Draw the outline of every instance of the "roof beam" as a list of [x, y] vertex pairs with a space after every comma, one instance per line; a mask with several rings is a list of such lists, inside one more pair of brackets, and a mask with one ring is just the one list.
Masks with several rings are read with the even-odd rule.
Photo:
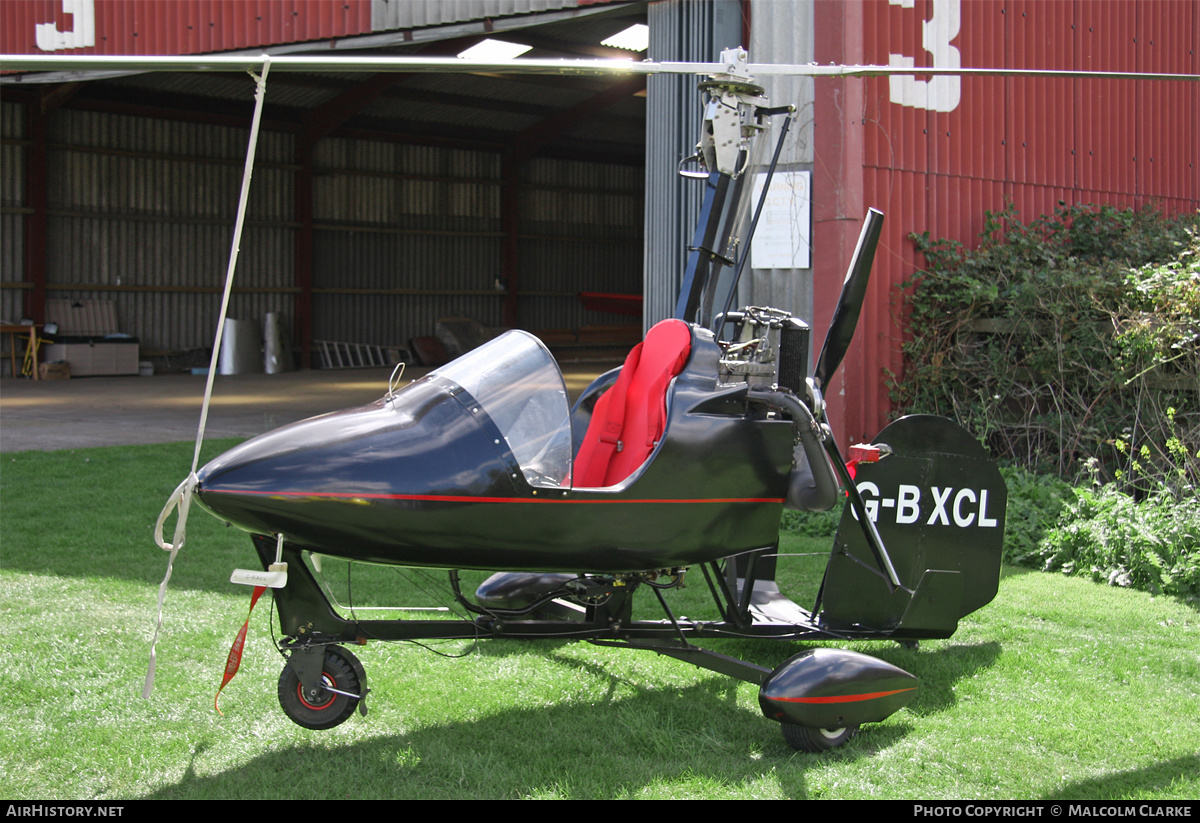
[[645, 77], [638, 76], [618, 82], [604, 91], [547, 118], [515, 135], [511, 143], [513, 158], [519, 161], [534, 155], [547, 144], [558, 138], [597, 113], [644, 90], [646, 85]]
[[384, 74], [375, 75], [364, 82], [358, 83], [342, 94], [305, 113], [304, 118], [305, 123], [304, 134], [308, 140], [315, 142], [327, 136], [343, 124], [390, 87], [404, 79], [408, 75]]
[[[356, 83], [340, 95], [306, 113], [304, 138], [314, 142], [323, 138], [339, 127], [391, 87], [405, 80], [410, 74], [394, 74], [385, 72], [376, 74], [365, 81]], [[482, 37], [465, 37], [433, 43], [419, 53], [424, 57], [442, 57], [456, 54], [478, 42]]]

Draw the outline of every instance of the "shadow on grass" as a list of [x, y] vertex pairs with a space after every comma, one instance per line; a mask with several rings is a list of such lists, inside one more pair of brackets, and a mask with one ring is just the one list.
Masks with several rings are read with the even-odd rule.
[[[1146, 794], [1171, 794], [1171, 789], [1182, 776], [1200, 774], [1200, 754], [1160, 762], [1140, 769], [1106, 774], [1102, 777], [1070, 783], [1058, 791], [1040, 798], [1047, 801], [1101, 799], [1106, 800], [1135, 799]], [[1195, 799], [1180, 795], [1181, 799]]]
[[[557, 797], [569, 798], [781, 796], [799, 800], [823, 796], [807, 779], [809, 769], [873, 758], [902, 742], [912, 730], [902, 718], [868, 726], [844, 747], [819, 755], [796, 753], [783, 741], [778, 725], [745, 705], [745, 689], [737, 680], [716, 674], [687, 675], [687, 685], [673, 686], [670, 673], [648, 685], [628, 665], [611, 667], [570, 654], [568, 642], [553, 640], [532, 645], [514, 640], [479, 645], [478, 654], [499, 658], [530, 649], [579, 674], [573, 681], [594, 681], [601, 687], [587, 699], [567, 698], [569, 702], [504, 709], [491, 715], [437, 724], [345, 744], [346, 732], [365, 721], [353, 716], [343, 728], [320, 733], [289, 729], [291, 742], [218, 775], [205, 770], [205, 746], [227, 746], [202, 740], [185, 774], [175, 783], [147, 795], [151, 799], [245, 798], [250, 799], [424, 799]], [[901, 655], [929, 657], [934, 668], [967, 677], [995, 652], [985, 648], [972, 655], [953, 649], [948, 666], [941, 651], [918, 653], [896, 648]], [[761, 651], [798, 651], [798, 644], [755, 643]], [[404, 712], [394, 703], [372, 706], [392, 716], [391, 729]], [[684, 663], [670, 662], [681, 671], [692, 672]], [[639, 653], [647, 662], [659, 660], [656, 655]], [[228, 760], [215, 750], [210, 756]]]
[[558, 797], [575, 799], [653, 796], [720, 796], [778, 794], [795, 799], [810, 797], [805, 771], [831, 757], [841, 762], [872, 756], [902, 737], [903, 727], [882, 728], [860, 735], [841, 750], [820, 756], [795, 753], [784, 743], [775, 723], [733, 704], [726, 678], [716, 678], [680, 689], [635, 687], [634, 695], [617, 699], [609, 695], [588, 703], [517, 709], [467, 722], [449, 723], [345, 745], [338, 744], [338, 731], [312, 732], [310, 741], [262, 755], [217, 774], [203, 774], [208, 741], [199, 742], [185, 773], [176, 783], [145, 796], [149, 799], [358, 799], [362, 798], [419, 799]]
[[1015, 565], [1005, 562], [1001, 567], [1001, 580], [1009, 577], [1018, 576], [1022, 576], [1027, 574], [1036, 573], [1035, 569]]
[[[157, 586], [165, 572], [167, 554], [154, 544], [153, 528], [160, 511], [177, 484], [188, 474], [194, 444], [173, 443], [140, 446], [76, 449], [51, 452], [13, 452], [0, 455], [0, 487], [3, 497], [0, 526], [5, 538], [3, 567], [8, 570], [77, 578], [104, 577], [145, 582]], [[258, 565], [248, 535], [224, 525], [195, 505], [188, 523], [188, 540], [176, 563], [172, 587], [228, 591], [228, 575], [234, 566]], [[205, 452], [210, 458], [240, 441], [222, 440], [206, 444]], [[163, 533], [171, 541], [176, 519], [171, 516]]]
[[[947, 711], [956, 705], [955, 686], [959, 681], [972, 678], [982, 671], [992, 668], [1003, 650], [998, 642], [989, 641], [970, 645], [954, 644], [929, 652], [922, 651], [912, 656], [907, 666], [908, 671], [920, 679], [920, 688], [916, 699], [907, 709], [921, 716]], [[889, 656], [878, 655], [896, 665], [904, 665]]]

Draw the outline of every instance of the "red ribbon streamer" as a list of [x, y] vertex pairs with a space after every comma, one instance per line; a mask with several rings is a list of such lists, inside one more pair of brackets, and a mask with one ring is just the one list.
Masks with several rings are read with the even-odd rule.
[[254, 589], [247, 618], [240, 630], [232, 645], [226, 661], [224, 677], [220, 687], [214, 700], [214, 707], [218, 714], [223, 716], [218, 704], [220, 695], [224, 688], [233, 678], [239, 669], [248, 629], [249, 620], [254, 608], [260, 597], [266, 590], [266, 586], [256, 586]]

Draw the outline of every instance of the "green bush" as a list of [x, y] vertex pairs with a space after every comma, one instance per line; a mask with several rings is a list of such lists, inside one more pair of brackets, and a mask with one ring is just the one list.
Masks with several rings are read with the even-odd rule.
[[793, 534], [809, 537], [832, 537], [836, 532], [838, 528], [842, 510], [842, 506], [834, 506], [832, 510], [820, 512], [804, 512], [784, 509], [781, 521], [781, 531]]
[[[967, 250], [958, 242], [912, 236], [927, 265], [905, 284], [910, 336], [904, 347], [905, 375], [890, 386], [897, 413], [941, 413], [956, 419], [1013, 467], [1003, 470], [1010, 489], [1004, 559], [1024, 566], [1092, 576], [1095, 580], [1193, 599], [1200, 598], [1200, 507], [1196, 506], [1200, 467], [1200, 214], [1167, 219], [1154, 212], [1061, 204], [1054, 215], [1023, 224], [1013, 208], [987, 215], [979, 249]], [[1082, 487], [1073, 492], [1065, 481], [1082, 479]]]
[[1200, 599], [1200, 513], [1194, 499], [1182, 500], [1167, 494], [1138, 502], [1111, 484], [1101, 486], [1080, 488], [1064, 509], [1060, 524], [1049, 531], [1036, 552], [1025, 559], [1027, 565], [1040, 565], [1042, 570], [1087, 575], [1096, 581], [1194, 600]]
[[1040, 565], [1042, 557], [1041, 543], [1046, 534], [1058, 524], [1061, 512], [1074, 493], [1071, 485], [1053, 475], [1041, 475], [1016, 467], [1007, 466], [1000, 469], [1008, 490], [1008, 501], [1005, 528], [1003, 559], [1008, 563], [1031, 566]]
[[[905, 285], [910, 339], [904, 345], [905, 375], [890, 386], [898, 413], [922, 412], [949, 415], [982, 438], [996, 455], [1030, 470], [1078, 478], [1089, 460], [1095, 461], [1104, 480], [1120, 480], [1123, 488], [1144, 497], [1166, 477], [1174, 481], [1182, 469], [1186, 485], [1200, 484], [1200, 459], [1187, 457], [1181, 466], [1176, 459], [1200, 452], [1200, 219], [1196, 214], [1167, 220], [1153, 212], [1063, 205], [1054, 215], [1023, 224], [1013, 209], [987, 215], [979, 249], [968, 251], [958, 242], [912, 236], [927, 265]], [[1168, 449], [1172, 437], [1185, 446], [1178, 454]]]

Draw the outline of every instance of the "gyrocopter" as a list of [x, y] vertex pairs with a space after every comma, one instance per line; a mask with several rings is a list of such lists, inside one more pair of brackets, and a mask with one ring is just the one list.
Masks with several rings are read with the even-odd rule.
[[[233, 580], [272, 588], [286, 661], [280, 680], [279, 703], [293, 722], [317, 730], [337, 726], [367, 704], [366, 670], [345, 645], [365, 642], [462, 638], [567, 639], [651, 651], [760, 685], [760, 709], [798, 750], [819, 751], [843, 744], [865, 723], [881, 721], [910, 702], [919, 684], [908, 672], [862, 653], [826, 647], [809, 648], [771, 669], [699, 647], [704, 638], [913, 641], [952, 636], [961, 618], [989, 602], [997, 592], [1007, 495], [1003, 479], [981, 444], [950, 420], [927, 416], [902, 417], [845, 460], [827, 423], [823, 394], [853, 337], [883, 216], [868, 213], [832, 323], [810, 375], [809, 326], [783, 310], [728, 305], [737, 287], [716, 289], [723, 268], [740, 270], [748, 244], [751, 154], [768, 118], [791, 112], [772, 107], [744, 68], [745, 52], [725, 52], [725, 69], [699, 85], [708, 98], [698, 150], [680, 169], [706, 190], [675, 316], [656, 324], [620, 367], [598, 378], [571, 407], [562, 374], [547, 348], [533, 335], [514, 329], [369, 405], [298, 422], [240, 444], [198, 471], [194, 498], [213, 515], [250, 533], [263, 571], [235, 571]], [[318, 579], [321, 558], [447, 570], [450, 591], [464, 618], [366, 619], [339, 614]], [[782, 509], [827, 510], [844, 501], [844, 509], [813, 609], [794, 604], [774, 582]], [[698, 569], [720, 617], [702, 621], [675, 616], [662, 592], [680, 584], [689, 569]], [[634, 593], [650, 587], [662, 612], [651, 620], [634, 615]], [[473, 594], [462, 591], [459, 570], [495, 571]]]

